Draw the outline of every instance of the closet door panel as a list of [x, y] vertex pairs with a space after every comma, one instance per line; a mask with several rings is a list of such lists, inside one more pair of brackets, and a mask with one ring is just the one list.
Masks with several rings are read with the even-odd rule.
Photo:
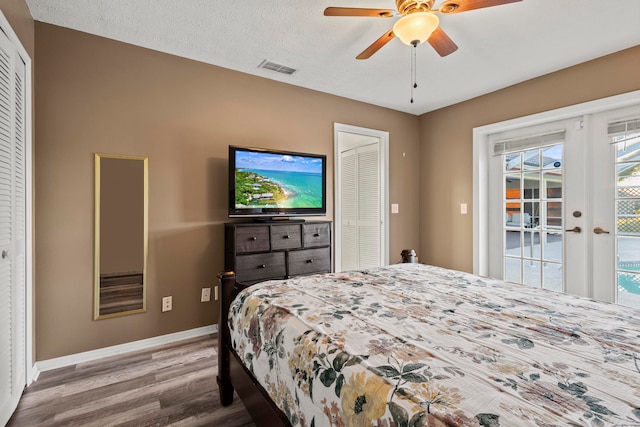
[[[12, 103], [13, 94], [12, 49], [11, 45], [4, 34], [0, 33], [0, 255], [0, 405], [1, 415], [11, 408], [14, 397], [13, 382], [15, 375], [14, 369], [13, 324], [13, 296], [11, 255], [12, 231], [12, 165], [13, 161], [12, 138], [12, 124], [13, 120]], [[0, 416], [0, 425], [4, 418]]]
[[16, 58], [14, 75], [15, 79], [14, 106], [14, 122], [13, 147], [14, 156], [13, 163], [13, 188], [12, 223], [13, 232], [12, 251], [12, 273], [13, 297], [12, 301], [13, 317], [13, 344], [15, 349], [14, 356], [14, 391], [20, 394], [26, 383], [25, 375], [26, 371], [25, 325], [26, 309], [25, 293], [26, 279], [26, 174], [25, 141], [26, 137], [25, 118], [25, 96], [24, 83], [25, 67], [20, 58]]
[[16, 48], [4, 32], [0, 32], [0, 425], [5, 425], [16, 407], [26, 383], [26, 205], [26, 134], [26, 67]]

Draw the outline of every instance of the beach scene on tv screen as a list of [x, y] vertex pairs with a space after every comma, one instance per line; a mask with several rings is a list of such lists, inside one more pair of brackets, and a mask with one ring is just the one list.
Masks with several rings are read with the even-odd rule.
[[235, 205], [236, 209], [249, 208], [322, 208], [322, 158], [260, 152], [236, 151], [235, 185]]

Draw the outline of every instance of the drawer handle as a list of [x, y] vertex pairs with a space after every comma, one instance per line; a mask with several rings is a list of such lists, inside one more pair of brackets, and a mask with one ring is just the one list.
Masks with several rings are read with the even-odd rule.
[[257, 237], [256, 236], [253, 236], [248, 240], [255, 241], [257, 240]]
[[315, 261], [313, 259], [309, 259], [308, 261], [307, 259], [307, 263], [312, 263]]
[[284, 235], [283, 238], [286, 239], [290, 239], [290, 235]]
[[267, 267], [265, 264], [263, 264], [258, 267], [263, 269]]
[[316, 237], [320, 237], [320, 234], [318, 233], [316, 233], [312, 236]]

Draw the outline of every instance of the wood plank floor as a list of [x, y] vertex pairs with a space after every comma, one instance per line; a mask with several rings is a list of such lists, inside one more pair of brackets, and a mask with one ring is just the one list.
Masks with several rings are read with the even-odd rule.
[[232, 406], [222, 408], [220, 404], [216, 380], [217, 370], [217, 335], [209, 335], [175, 343], [44, 372], [24, 393], [16, 411], [8, 423], [7, 427], [38, 426], [219, 426], [229, 427], [256, 426], [237, 395]]

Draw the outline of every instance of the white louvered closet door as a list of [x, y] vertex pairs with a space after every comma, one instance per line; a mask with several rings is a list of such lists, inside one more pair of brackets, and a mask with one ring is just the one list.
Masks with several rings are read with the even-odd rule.
[[26, 384], [25, 313], [26, 232], [25, 151], [26, 131], [25, 108], [25, 66], [13, 45], [4, 33], [0, 32], [0, 424], [6, 423], [14, 410]]
[[379, 144], [371, 144], [346, 151], [341, 153], [341, 178], [341, 205], [342, 231], [341, 270], [347, 270], [379, 266], [381, 257], [380, 250], [381, 231], [380, 168], [380, 149]]
[[357, 160], [356, 149], [341, 153], [341, 212], [342, 218], [341, 237], [341, 266], [342, 270], [351, 270], [358, 267], [357, 217]]

